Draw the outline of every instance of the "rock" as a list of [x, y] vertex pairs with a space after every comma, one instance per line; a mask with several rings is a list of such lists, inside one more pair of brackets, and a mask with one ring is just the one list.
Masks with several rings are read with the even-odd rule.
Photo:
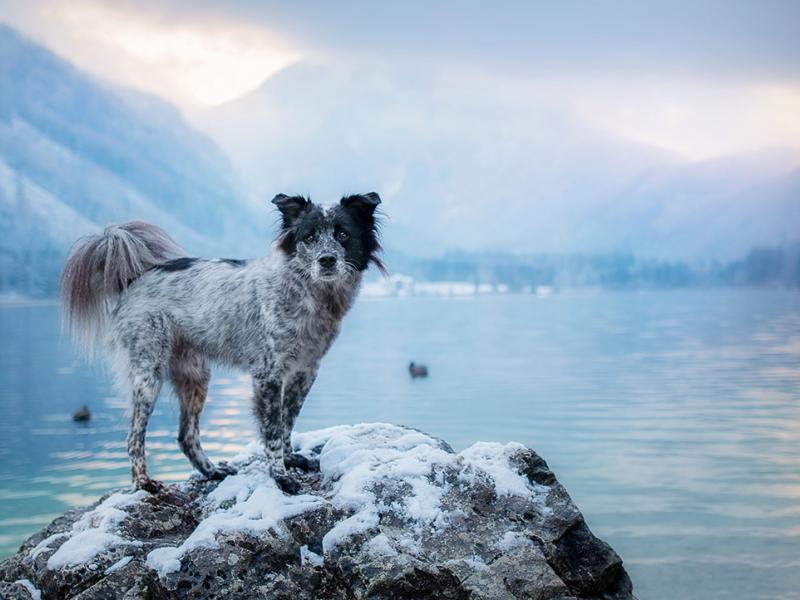
[[479, 443], [457, 454], [445, 443], [416, 430], [383, 424], [360, 424], [294, 435], [293, 441], [299, 454], [319, 461], [319, 473], [291, 472], [302, 488], [300, 494], [288, 497], [277, 488], [256, 443], [234, 461], [239, 471], [221, 482], [206, 482], [195, 477], [159, 496], [125, 490], [109, 494], [87, 509], [69, 511], [24, 543], [17, 554], [0, 564], [0, 595], [4, 598], [55, 598], [148, 600], [174, 598], [375, 599], [588, 599], [620, 600], [633, 598], [631, 583], [616, 552], [592, 534], [567, 493], [537, 453], [519, 444]]

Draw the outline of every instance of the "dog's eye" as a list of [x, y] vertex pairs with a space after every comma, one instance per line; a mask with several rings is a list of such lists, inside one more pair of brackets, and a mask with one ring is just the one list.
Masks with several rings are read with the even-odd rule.
[[305, 241], [305, 242], [309, 243], [313, 242], [315, 238], [315, 234], [313, 232], [306, 236]]
[[350, 239], [350, 234], [345, 231], [341, 230], [337, 233], [337, 240], [343, 243]]

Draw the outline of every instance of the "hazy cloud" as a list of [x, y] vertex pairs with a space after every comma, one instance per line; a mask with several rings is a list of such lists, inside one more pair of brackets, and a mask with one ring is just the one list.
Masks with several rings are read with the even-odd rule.
[[[2, 3], [4, 19], [95, 74], [165, 96], [191, 113], [200, 106], [232, 100], [253, 89], [278, 70], [298, 60], [340, 66], [353, 64], [376, 73], [416, 71], [421, 78], [441, 71], [469, 69], [505, 79], [508, 89], [524, 97], [531, 88], [600, 129], [697, 159], [770, 146], [800, 147], [800, 34], [800, 3], [789, 1], [744, 2], [719, 1], [627, 2], [408, 2], [286, 3], [255, 1], [213, 2], [76, 0], [69, 3], [37, 0]], [[498, 97], [503, 91], [492, 87], [476, 92]], [[473, 88], [453, 93], [476, 93]]]
[[575, 69], [583, 74], [694, 74], [712, 78], [797, 79], [800, 74], [800, 4], [791, 0], [744, 1], [738, 0], [676, 0], [664, 2], [634, 0], [602, 2], [569, 1], [557, 2], [512, 1], [493, 3], [474, 1], [427, 2], [378, 2], [366, 1], [331, 3], [322, 1], [295, 3], [243, 0], [222, 3], [203, 0], [196, 2], [159, 2], [151, 0], [127, 4], [167, 21], [180, 22], [236, 17], [250, 24], [258, 22], [271, 31], [291, 37], [297, 43], [309, 49], [367, 56], [459, 61], [505, 69], [552, 73]]

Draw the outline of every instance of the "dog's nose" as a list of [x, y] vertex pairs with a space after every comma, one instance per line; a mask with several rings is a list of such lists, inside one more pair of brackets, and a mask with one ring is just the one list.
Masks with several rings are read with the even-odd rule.
[[333, 255], [324, 255], [319, 258], [318, 261], [321, 266], [325, 268], [329, 268], [333, 267], [336, 263], [337, 258]]

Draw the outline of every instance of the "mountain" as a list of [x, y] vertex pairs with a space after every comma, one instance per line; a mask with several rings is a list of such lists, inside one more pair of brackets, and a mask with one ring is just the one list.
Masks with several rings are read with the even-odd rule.
[[35, 295], [53, 293], [64, 254], [77, 237], [100, 229], [108, 223], [134, 219], [148, 220], [165, 228], [192, 254], [231, 255], [256, 252], [266, 244], [266, 233], [254, 224], [269, 222], [266, 215], [248, 204], [226, 156], [208, 137], [191, 128], [176, 109], [157, 98], [110, 85], [88, 75], [7, 27], [0, 26], [0, 167], [0, 292], [14, 291]]
[[299, 63], [277, 74], [248, 95], [193, 117], [193, 121], [222, 144], [254, 193], [264, 195], [278, 191], [328, 194], [373, 188], [382, 194], [391, 221], [386, 230], [387, 246], [412, 255], [433, 248], [459, 248], [469, 251], [494, 250], [527, 253], [629, 252], [655, 258], [735, 258], [751, 247], [799, 239], [800, 196], [797, 182], [800, 156], [795, 150], [773, 150], [706, 161], [691, 161], [661, 149], [624, 139], [590, 125], [567, 106], [557, 106], [533, 80], [526, 82], [469, 71], [458, 74], [441, 69], [365, 63], [348, 65]]
[[597, 246], [636, 253], [645, 256], [688, 260], [710, 258], [732, 259], [741, 257], [756, 246], [784, 246], [800, 241], [800, 170], [798, 154], [787, 150], [769, 150], [647, 170], [618, 192], [603, 199], [585, 214], [576, 235], [596, 241]]

